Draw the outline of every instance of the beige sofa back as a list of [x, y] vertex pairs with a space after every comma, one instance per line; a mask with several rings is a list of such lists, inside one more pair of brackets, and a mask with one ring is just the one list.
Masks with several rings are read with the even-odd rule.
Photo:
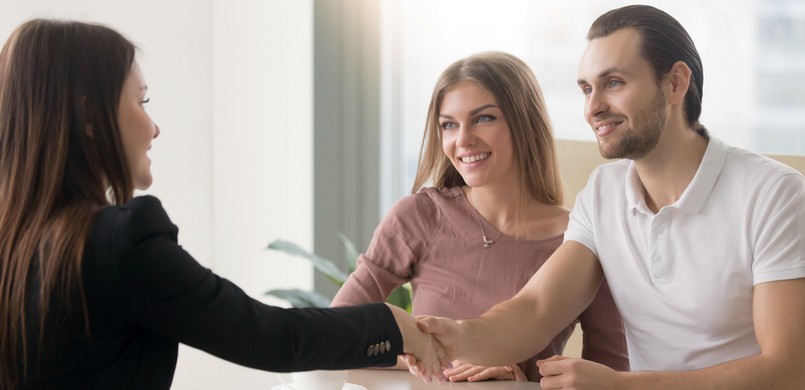
[[[610, 161], [601, 157], [596, 142], [589, 141], [557, 140], [557, 145], [560, 171], [565, 189], [565, 206], [570, 209], [574, 204], [576, 194], [581, 191], [586, 184], [589, 177], [594, 168], [601, 164]], [[796, 169], [805, 175], [805, 156], [799, 155], [782, 155], [770, 154], [767, 156], [784, 163]]]

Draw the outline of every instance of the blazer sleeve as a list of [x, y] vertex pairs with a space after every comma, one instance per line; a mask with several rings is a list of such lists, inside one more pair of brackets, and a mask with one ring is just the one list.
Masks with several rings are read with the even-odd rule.
[[384, 304], [371, 304], [332, 309], [286, 309], [269, 306], [253, 299], [231, 282], [218, 276], [195, 261], [177, 242], [178, 229], [170, 220], [157, 199], [147, 196], [134, 199], [121, 209], [114, 222], [115, 262], [128, 313], [135, 323], [163, 337], [184, 343], [240, 365], [277, 372], [298, 371], [316, 369], [343, 369], [394, 364], [403, 350], [402, 337], [391, 312]]

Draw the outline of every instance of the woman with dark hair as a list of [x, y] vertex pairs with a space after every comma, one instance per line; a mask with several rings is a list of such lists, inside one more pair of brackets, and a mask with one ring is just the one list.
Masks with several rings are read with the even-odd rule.
[[[459, 319], [476, 317], [497, 303], [510, 298], [521, 288], [562, 242], [569, 212], [562, 206], [563, 196], [551, 126], [538, 82], [527, 65], [515, 56], [500, 52], [486, 52], [473, 55], [455, 62], [444, 71], [436, 83], [428, 111], [419, 165], [412, 192], [394, 206], [378, 227], [366, 253], [360, 256], [357, 268], [334, 298], [334, 306], [384, 300], [394, 288], [410, 280], [413, 287], [413, 312], [417, 315], [432, 315]], [[497, 379], [510, 379], [538, 381], [541, 377], [536, 366], [536, 360], [561, 353], [576, 324], [580, 322], [584, 332], [583, 356], [619, 370], [629, 369], [622, 323], [607, 286], [603, 284], [595, 300], [577, 319], [567, 324], [545, 350], [523, 362], [502, 367], [483, 367], [456, 362], [445, 373], [450, 381]]]
[[160, 131], [145, 111], [147, 86], [135, 58], [135, 46], [116, 31], [100, 25], [68, 21], [32, 20], [15, 30], [0, 52], [0, 389], [32, 388], [167, 389], [171, 385], [180, 342], [242, 365], [272, 371], [297, 371], [315, 369], [337, 369], [394, 364], [396, 355], [409, 352], [419, 356], [435, 356], [431, 337], [420, 334], [413, 318], [400, 309], [379, 304], [333, 309], [294, 310], [271, 307], [252, 299], [236, 286], [201, 266], [177, 244], [177, 230], [156, 198], [149, 196], [133, 198], [133, 190], [149, 188], [152, 180], [147, 152]]

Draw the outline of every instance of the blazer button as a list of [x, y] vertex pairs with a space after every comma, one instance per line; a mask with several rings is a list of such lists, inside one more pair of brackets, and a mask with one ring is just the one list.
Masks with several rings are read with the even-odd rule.
[[367, 356], [373, 356], [374, 352], [374, 345], [370, 345], [367, 350]]
[[386, 340], [385, 343], [385, 348], [386, 352], [390, 352], [391, 350], [391, 345], [390, 341]]
[[374, 347], [374, 353], [375, 355], [379, 355], [382, 352], [379, 344], [375, 344]]

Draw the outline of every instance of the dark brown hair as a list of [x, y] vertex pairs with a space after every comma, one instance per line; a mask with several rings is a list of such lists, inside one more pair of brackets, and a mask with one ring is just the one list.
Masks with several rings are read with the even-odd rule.
[[618, 30], [625, 28], [634, 28], [640, 33], [642, 45], [640, 54], [651, 64], [658, 81], [667, 74], [677, 61], [682, 61], [689, 67], [692, 73], [688, 90], [685, 99], [685, 114], [689, 126], [701, 134], [706, 132], [704, 126], [699, 123], [703, 93], [703, 83], [704, 79], [702, 62], [698, 52], [690, 36], [681, 24], [671, 16], [663, 11], [653, 7], [644, 5], [631, 5], [612, 10], [602, 15], [594, 21], [589, 30], [587, 36], [588, 40], [606, 36]]
[[[81, 280], [81, 263], [85, 241], [91, 228], [95, 211], [106, 204], [127, 202], [133, 194], [133, 184], [122, 147], [117, 120], [117, 113], [122, 87], [135, 59], [135, 46], [116, 31], [103, 26], [73, 21], [31, 20], [14, 30], [0, 53], [0, 389], [16, 388], [30, 369], [28, 361], [39, 361], [45, 330], [45, 317], [54, 311], [65, 311], [70, 318], [83, 319], [87, 333], [89, 328]], [[26, 324], [38, 324], [39, 348], [33, 349], [27, 342], [32, 339]], [[37, 308], [27, 308], [25, 300], [36, 296]], [[54, 297], [65, 306], [49, 307]]]

